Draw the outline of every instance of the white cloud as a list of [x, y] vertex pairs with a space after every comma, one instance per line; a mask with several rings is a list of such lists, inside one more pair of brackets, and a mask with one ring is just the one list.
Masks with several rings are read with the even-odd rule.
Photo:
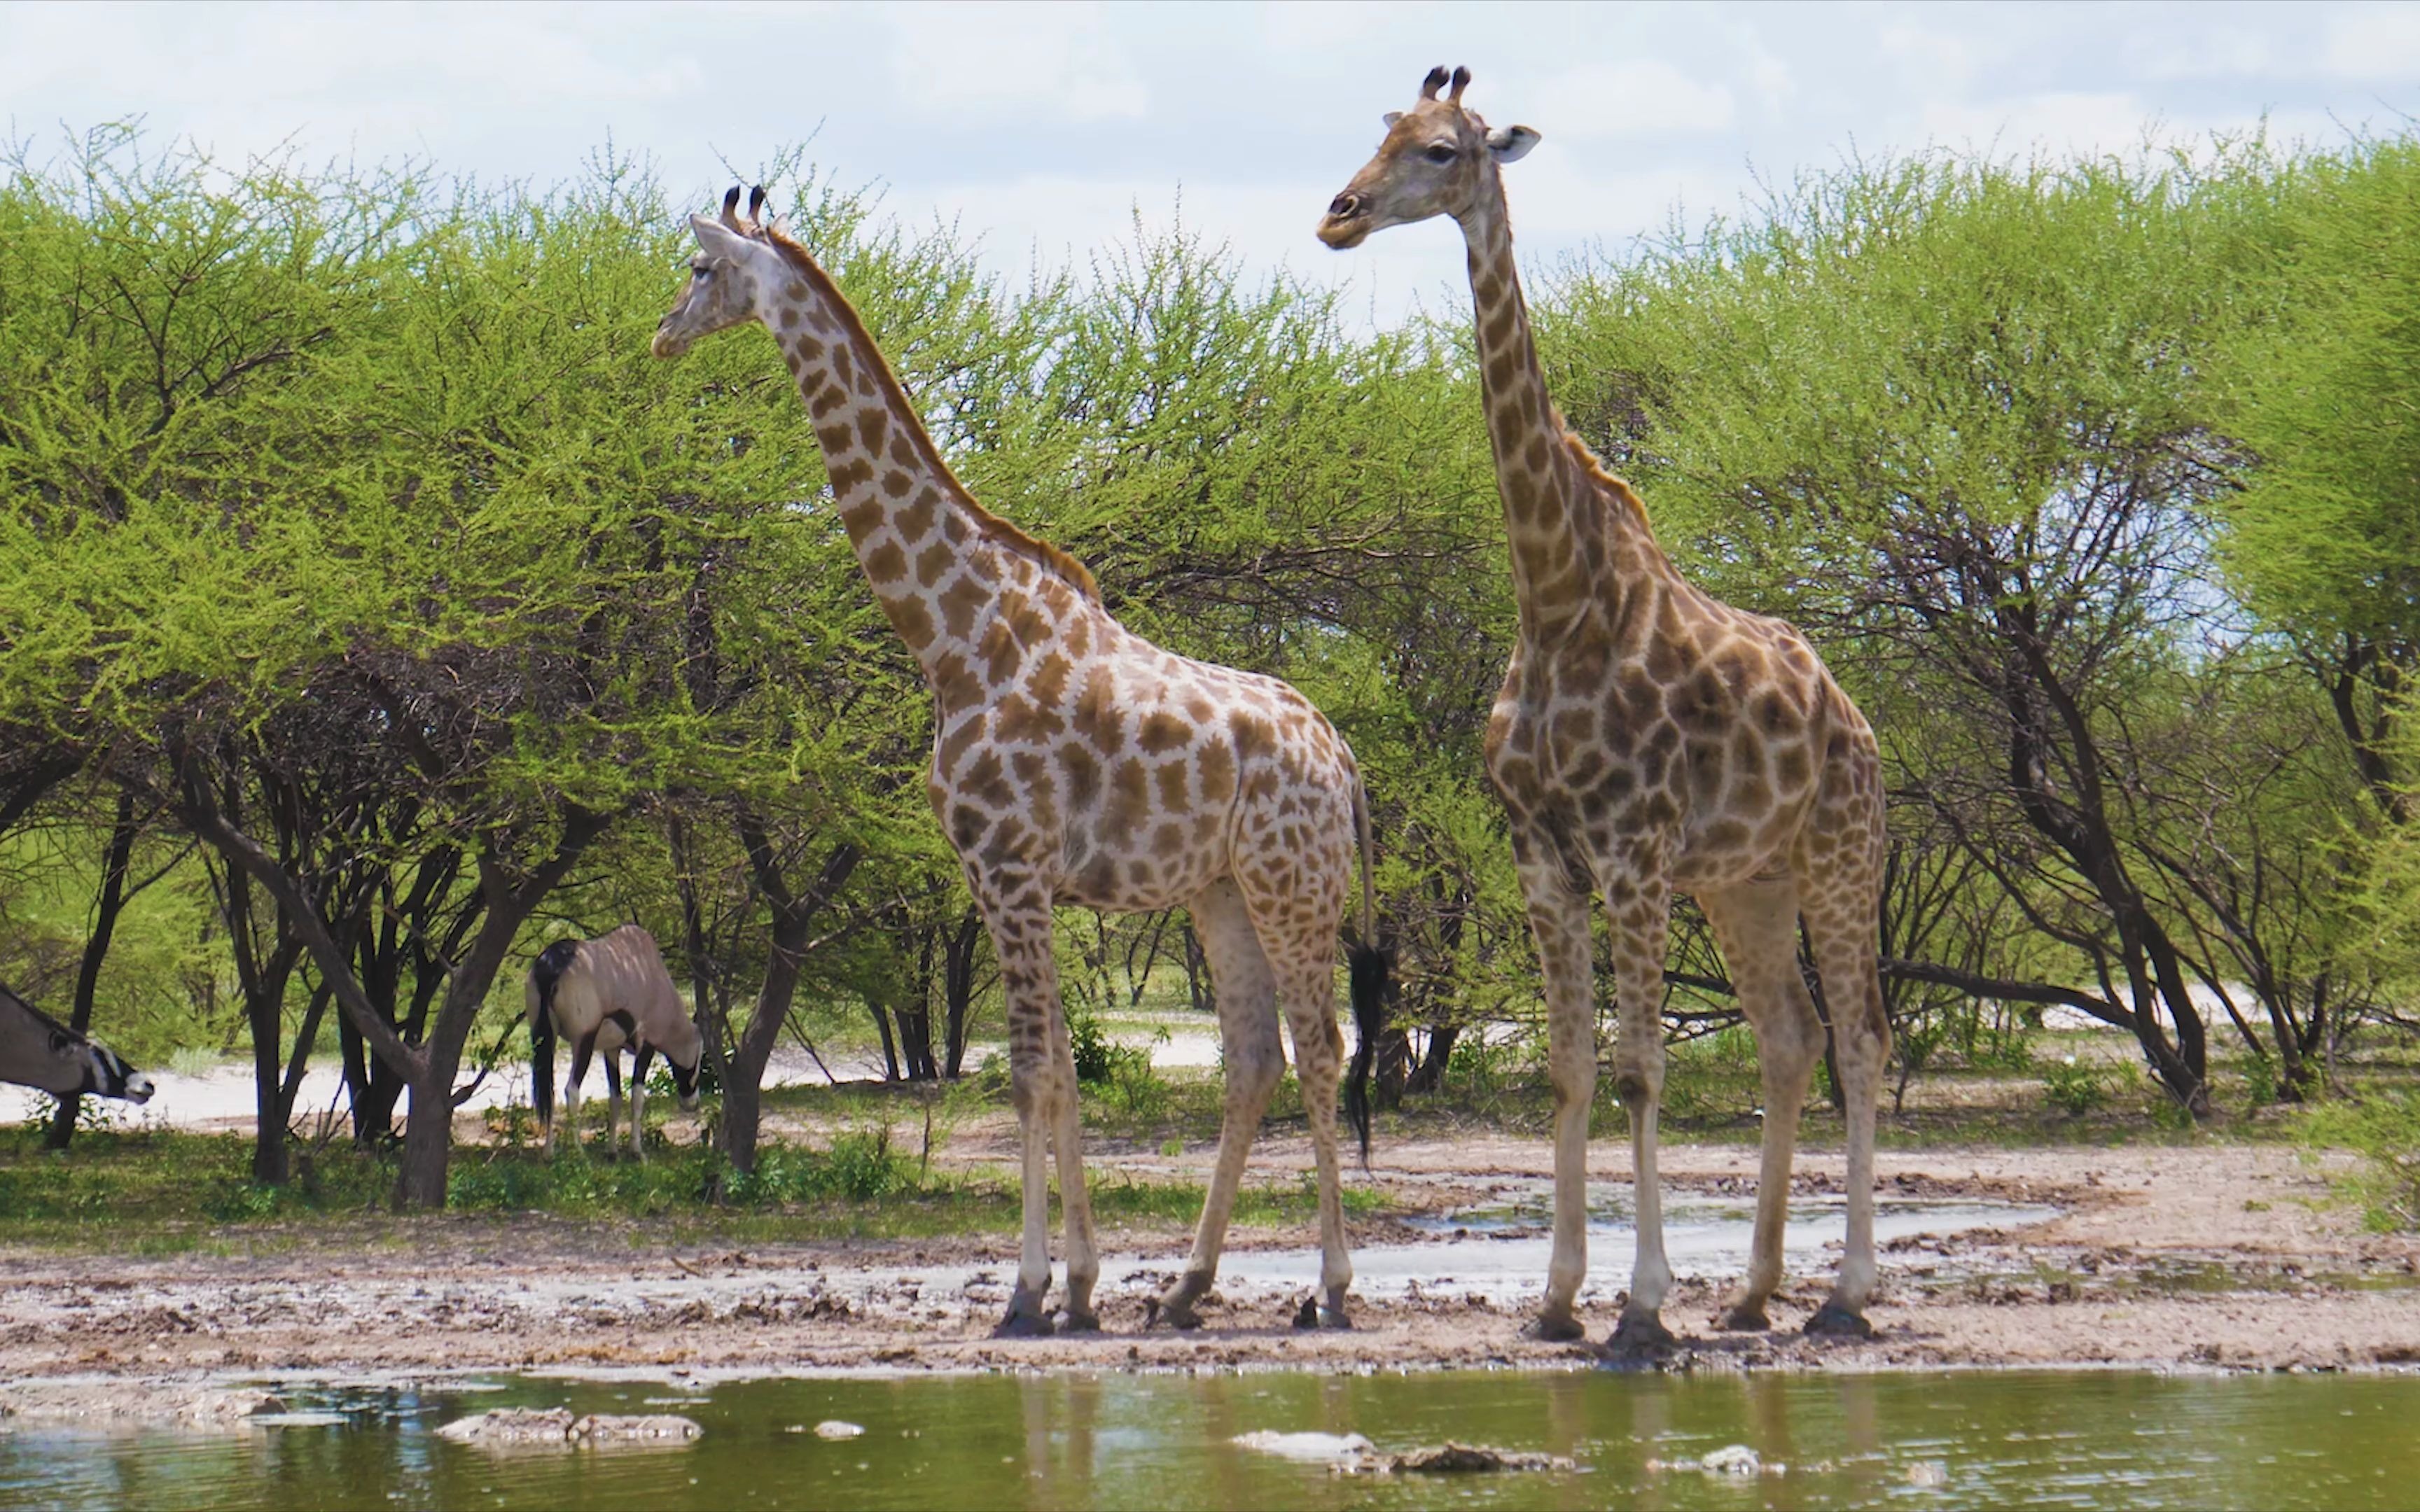
[[2391, 8], [2367, 8], [2332, 15], [2327, 23], [2321, 54], [2325, 67], [2337, 76], [2365, 80], [2420, 81], [2420, 9], [2398, 6]]
[[953, 113], [1004, 107], [1037, 111], [1049, 119], [1081, 121], [1143, 117], [1149, 96], [1139, 70], [1108, 36], [1105, 14], [1097, 5], [925, 6], [900, 10], [894, 16], [898, 43], [892, 65], [898, 84], [910, 104]]
[[1557, 132], [1575, 138], [1642, 139], [1704, 133], [1728, 129], [1734, 118], [1734, 99], [1727, 86], [1699, 81], [1669, 63], [1656, 58], [1585, 64], [1555, 73], [1528, 93], [1523, 109], [1552, 122]]

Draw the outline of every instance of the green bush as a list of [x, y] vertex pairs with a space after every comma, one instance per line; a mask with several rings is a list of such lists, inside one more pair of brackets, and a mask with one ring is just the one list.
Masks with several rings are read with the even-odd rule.
[[2367, 1227], [2382, 1232], [2420, 1231], [2420, 1094], [2401, 1091], [2370, 1095], [2358, 1102], [2329, 1103], [2313, 1107], [2304, 1117], [2298, 1135], [2310, 1157], [2330, 1149], [2348, 1149], [2362, 1158], [2359, 1168], [2334, 1180], [2339, 1194], [2361, 1204]]
[[2043, 1062], [2040, 1069], [2046, 1101], [2055, 1109], [2071, 1117], [2081, 1117], [2106, 1105], [2116, 1089], [2112, 1073], [2105, 1068], [2070, 1055], [2059, 1060]]

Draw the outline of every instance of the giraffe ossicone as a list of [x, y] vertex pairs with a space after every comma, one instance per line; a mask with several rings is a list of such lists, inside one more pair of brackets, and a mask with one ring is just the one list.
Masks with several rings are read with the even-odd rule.
[[[658, 357], [675, 358], [702, 336], [749, 323], [773, 334], [814, 426], [837, 512], [878, 605], [917, 659], [937, 703], [927, 797], [956, 854], [995, 947], [1007, 1008], [1012, 1095], [1020, 1120], [1023, 1238], [1016, 1283], [1000, 1334], [1050, 1334], [1046, 1143], [1058, 1162], [1068, 1251], [1063, 1328], [1098, 1327], [1092, 1297], [1100, 1268], [1080, 1150], [1075, 1072], [1050, 943], [1054, 903], [1134, 913], [1187, 905], [1212, 969], [1226, 1079], [1221, 1144], [1185, 1273], [1152, 1304], [1149, 1318], [1186, 1327], [1211, 1284], [1252, 1135], [1283, 1069], [1280, 1011], [1290, 1034], [1317, 1167], [1322, 1269], [1309, 1320], [1344, 1327], [1351, 1270], [1342, 1211], [1335, 1119], [1343, 1046], [1336, 1017], [1335, 950], [1358, 855], [1362, 872], [1360, 935], [1351, 948], [1354, 1013], [1367, 1050], [1386, 980], [1372, 927], [1369, 806], [1347, 743], [1308, 701], [1283, 681], [1176, 656], [1127, 630], [1104, 609], [1090, 572], [1073, 557], [985, 510], [954, 477], [856, 312], [807, 250], [763, 218], [761, 189], [741, 218], [735, 186], [718, 216], [690, 218], [698, 245], [686, 286], [652, 338]], [[1353, 1108], [1367, 1159], [1366, 1054], [1357, 1057]]]
[[1597, 1071], [1590, 952], [1590, 898], [1602, 897], [1610, 928], [1620, 1011], [1615, 1081], [1631, 1127], [1637, 1247], [1630, 1292], [1611, 1343], [1650, 1350], [1671, 1342], [1659, 1312], [1672, 1277], [1664, 1249], [1655, 1155], [1664, 1065], [1660, 1016], [1672, 892], [1693, 893], [1708, 915], [1759, 1048], [1765, 1117], [1750, 1271], [1718, 1322], [1759, 1329], [1781, 1276], [1783, 1230], [1798, 1121], [1826, 1035], [1795, 954], [1801, 919], [1826, 996], [1847, 1114], [1848, 1238], [1837, 1283], [1807, 1332], [1862, 1334], [1874, 1278], [1873, 1144], [1878, 1088], [1891, 1041], [1877, 969], [1885, 837], [1880, 762], [1872, 731], [1801, 634], [1788, 624], [1727, 606], [1687, 583], [1656, 543], [1642, 503], [1567, 427], [1546, 392], [1515, 267], [1500, 172], [1541, 140], [1524, 125], [1494, 130], [1460, 103], [1469, 70], [1431, 69], [1409, 111], [1387, 114], [1379, 150], [1331, 202], [1316, 234], [1343, 250], [1388, 227], [1450, 215], [1465, 235], [1485, 413], [1506, 518], [1518, 619], [1515, 647], [1484, 738], [1488, 772], [1505, 805], [1547, 995], [1556, 1170], [1552, 1254], [1537, 1335], [1580, 1337], [1574, 1302], [1586, 1273], [1587, 1127]]

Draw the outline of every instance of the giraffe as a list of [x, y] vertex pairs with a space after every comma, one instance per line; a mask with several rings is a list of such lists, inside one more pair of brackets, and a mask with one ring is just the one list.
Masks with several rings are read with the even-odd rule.
[[1826, 1033], [1794, 952], [1802, 918], [1828, 1004], [1847, 1111], [1848, 1238], [1836, 1286], [1806, 1332], [1863, 1336], [1874, 1276], [1872, 1167], [1877, 1091], [1891, 1041], [1877, 972], [1885, 805], [1875, 738], [1863, 717], [1796, 628], [1721, 603], [1687, 583], [1657, 544], [1641, 501], [1570, 431], [1546, 393], [1515, 268], [1499, 165], [1521, 159], [1541, 137], [1525, 125], [1493, 130], [1460, 102], [1470, 73], [1432, 69], [1409, 112], [1388, 113], [1379, 150], [1330, 204], [1316, 234], [1341, 251], [1387, 227], [1450, 214], [1466, 237], [1485, 413], [1506, 521], [1518, 618], [1514, 648], [1483, 739], [1488, 772], [1506, 808], [1547, 998], [1555, 1163], [1553, 1247], [1543, 1306], [1528, 1332], [1549, 1340], [1583, 1337], [1573, 1302], [1586, 1273], [1585, 1187], [1589, 1111], [1597, 1074], [1590, 962], [1590, 897], [1604, 898], [1620, 1008], [1614, 1082], [1632, 1133], [1637, 1236], [1633, 1281], [1608, 1347], [1628, 1353], [1671, 1346], [1659, 1312], [1672, 1277], [1664, 1251], [1656, 1158], [1664, 1058], [1660, 1018], [1672, 892], [1691, 892], [1708, 916], [1758, 1044], [1765, 1115], [1750, 1270], [1714, 1321], [1724, 1329], [1767, 1329], [1766, 1304], [1781, 1281], [1783, 1231], [1797, 1124]]
[[[1284, 1066], [1277, 1011], [1282, 1005], [1313, 1145], [1323, 1260], [1318, 1289], [1295, 1319], [1298, 1327], [1346, 1327], [1350, 1277], [1335, 1132], [1342, 1042], [1336, 1017], [1333, 955], [1357, 852], [1361, 867], [1360, 935], [1348, 952], [1359, 1045], [1348, 1105], [1368, 1158], [1367, 1071], [1388, 971], [1373, 933], [1370, 815], [1357, 766], [1346, 742], [1305, 698], [1282, 681], [1176, 656], [1127, 630], [1104, 608], [1092, 575], [1078, 561], [985, 510], [952, 473], [893, 373], [832, 279], [780, 224], [764, 221], [759, 189], [743, 221], [734, 187], [719, 218], [690, 218], [698, 245], [684, 289], [652, 339], [656, 356], [675, 359], [701, 336], [752, 321], [774, 334], [815, 426], [837, 513], [881, 609], [918, 660], [937, 704], [927, 797], [956, 854], [995, 948], [1006, 999], [1013, 1095], [1022, 1139], [1023, 1238], [1017, 1278], [997, 1336], [1094, 1330], [1098, 1257], [1079, 1149], [1076, 1078], [1051, 947], [1054, 903], [1127, 913], [1187, 906], [1213, 970], [1226, 1080], [1219, 1149], [1187, 1269], [1150, 1306], [1145, 1325], [1198, 1326], [1255, 1129]], [[1046, 1219], [1045, 1136], [1057, 1154], [1067, 1250], [1064, 1307], [1057, 1322], [1043, 1307], [1052, 1276]]]

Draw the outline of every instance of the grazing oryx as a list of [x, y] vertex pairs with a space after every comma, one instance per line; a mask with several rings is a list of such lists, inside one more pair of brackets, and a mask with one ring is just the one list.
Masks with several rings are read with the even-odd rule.
[[634, 1053], [630, 1110], [633, 1152], [643, 1160], [644, 1085], [651, 1058], [660, 1052], [672, 1069], [683, 1110], [695, 1109], [703, 1035], [683, 1008], [653, 935], [637, 924], [627, 924], [595, 939], [559, 941], [543, 950], [532, 964], [524, 989], [533, 1050], [532, 1096], [550, 1150], [554, 1134], [551, 1081], [554, 1041], [558, 1031], [573, 1044], [571, 1063], [565, 1086], [566, 1113], [576, 1120], [581, 1088], [593, 1052], [602, 1052], [608, 1086], [608, 1144], [613, 1139], [620, 1099], [618, 1054], [627, 1047]]
[[0, 987], [0, 1081], [34, 1088], [59, 1096], [85, 1093], [146, 1103], [155, 1090], [150, 1080], [112, 1051], [85, 1038], [31, 1007], [6, 987]]

